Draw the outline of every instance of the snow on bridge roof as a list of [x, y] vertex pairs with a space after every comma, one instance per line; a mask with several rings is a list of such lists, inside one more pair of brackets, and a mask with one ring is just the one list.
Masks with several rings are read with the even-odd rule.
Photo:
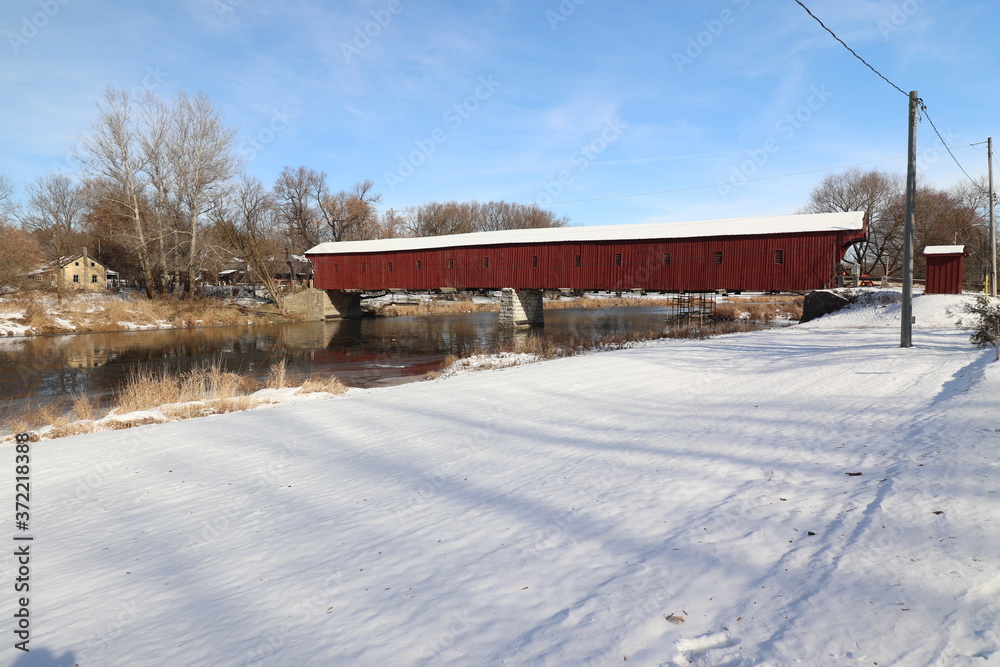
[[415, 237], [375, 240], [322, 243], [306, 251], [306, 255], [403, 251], [487, 245], [510, 244], [676, 239], [684, 238], [845, 231], [858, 231], [863, 229], [863, 211], [838, 213], [804, 214], [740, 218], [707, 221], [576, 227], [566, 227], [495, 231], [427, 237]]

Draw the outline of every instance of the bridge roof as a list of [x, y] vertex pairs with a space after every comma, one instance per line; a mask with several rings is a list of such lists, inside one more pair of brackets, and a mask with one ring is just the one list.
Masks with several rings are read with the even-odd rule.
[[694, 222], [683, 222], [598, 226], [545, 228], [483, 232], [425, 237], [414, 237], [374, 240], [322, 243], [306, 251], [306, 255], [389, 252], [492, 245], [550, 243], [602, 242], [780, 234], [850, 231], [863, 230], [863, 212], [848, 212], [739, 218]]

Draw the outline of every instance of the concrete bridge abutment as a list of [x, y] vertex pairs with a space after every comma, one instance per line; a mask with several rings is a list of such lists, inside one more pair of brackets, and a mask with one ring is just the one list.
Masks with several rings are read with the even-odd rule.
[[338, 290], [324, 290], [311, 288], [286, 297], [283, 304], [287, 312], [309, 320], [340, 319], [348, 319], [361, 318], [363, 314], [361, 306], [361, 294], [356, 292], [349, 292]]
[[544, 327], [543, 296], [543, 290], [527, 289], [518, 290], [510, 288], [502, 288], [501, 295], [499, 322], [501, 326], [512, 327]]

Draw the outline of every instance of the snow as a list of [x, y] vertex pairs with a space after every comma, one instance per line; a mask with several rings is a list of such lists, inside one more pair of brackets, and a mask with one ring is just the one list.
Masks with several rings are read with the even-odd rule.
[[547, 243], [661, 239], [835, 231], [857, 231], [863, 229], [863, 212], [804, 214], [714, 220], [710, 221], [547, 228], [482, 232], [427, 237], [322, 243], [307, 251], [305, 255], [402, 251], [515, 243]]
[[965, 254], [965, 245], [947, 245], [945, 246], [925, 246], [923, 253], [925, 255], [950, 254]]
[[[894, 296], [874, 294], [866, 304], [799, 326], [700, 340], [665, 340], [626, 350], [577, 356], [239, 413], [40, 442], [31, 446], [32, 506], [31, 657], [88, 665], [597, 665], [626, 663], [642, 665], [983, 665], [1000, 663], [1000, 523], [997, 519], [1000, 369], [943, 310], [958, 313], [968, 296], [921, 296], [915, 300], [914, 348], [899, 348]], [[13, 549], [0, 558], [3, 581], [14, 581]], [[0, 659], [11, 665], [20, 652], [7, 648]], [[17, 533], [7, 512], [7, 535]]]

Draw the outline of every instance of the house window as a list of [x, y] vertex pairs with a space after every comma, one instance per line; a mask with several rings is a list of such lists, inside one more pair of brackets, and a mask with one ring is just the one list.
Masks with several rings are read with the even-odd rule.
[[90, 262], [90, 266], [93, 267], [95, 267], [95, 263], [94, 262]]
[[616, 253], [615, 256], [615, 266], [622, 266], [622, 256], [620, 253]]
[[714, 257], [714, 263], [717, 265], [721, 265], [723, 262], [723, 253], [721, 252], [715, 252]]
[[80, 265], [79, 262], [75, 262], [74, 265], [74, 266], [78, 266]]
[[489, 257], [487, 256], [485, 256], [483, 262], [483, 268], [489, 268]]
[[97, 283], [98, 281], [98, 276], [96, 275], [92, 275], [91, 278], [91, 282], [93, 283]]
[[577, 267], [581, 267], [582, 263], [582, 256], [578, 254], [576, 255], [575, 256], [575, 261], [574, 266]]
[[77, 274], [73, 274], [72, 281], [74, 283], [79, 283], [80, 281], [80, 276]]
[[783, 264], [783, 250], [774, 250], [774, 264]]
[[393, 265], [392, 261], [389, 261], [388, 264], [388, 272], [392, 272], [393, 270]]
[[420, 260], [418, 259], [416, 264], [418, 265], [416, 267], [418, 271], [422, 270], [422, 260]]
[[448, 268], [449, 270], [453, 270], [455, 265], [455, 261], [454, 258], [450, 258]]
[[538, 256], [533, 254], [532, 259], [532, 266], [533, 268], [537, 268], [538, 264]]
[[663, 265], [665, 266], [669, 266], [671, 262], [671, 254], [669, 253], [664, 253], [663, 260]]

